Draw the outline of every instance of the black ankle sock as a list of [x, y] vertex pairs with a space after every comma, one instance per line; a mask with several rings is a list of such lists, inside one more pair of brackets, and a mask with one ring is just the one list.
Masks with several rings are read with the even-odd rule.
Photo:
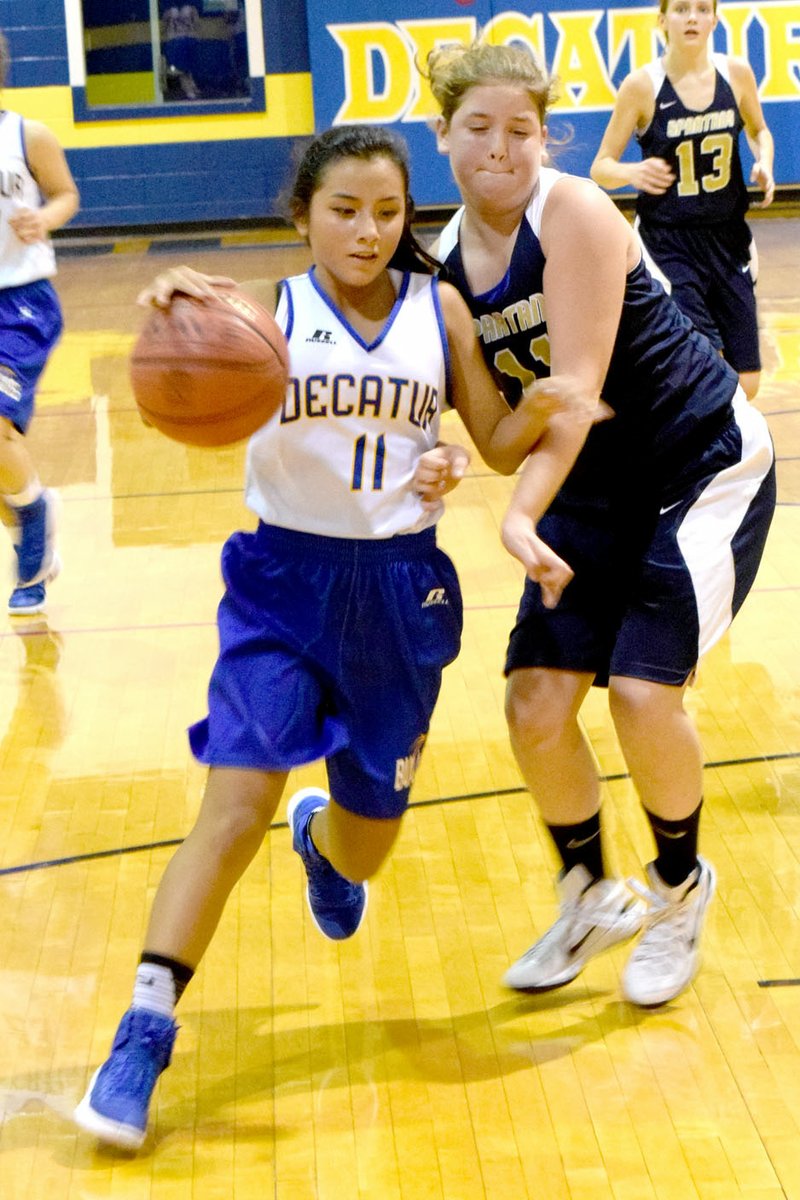
[[563, 863], [565, 874], [576, 865], [581, 863], [595, 880], [604, 877], [604, 868], [599, 811], [585, 821], [570, 825], [548, 825], [548, 829]]
[[140, 958], [140, 963], [151, 963], [165, 967], [172, 973], [175, 991], [175, 1004], [179, 1001], [195, 972], [193, 968], [189, 967], [185, 964], [168, 957], [153, 953], [143, 952]]
[[645, 813], [650, 824], [656, 844], [657, 854], [654, 865], [664, 883], [671, 887], [677, 886], [686, 880], [698, 864], [697, 853], [700, 815], [702, 804], [702, 799], [695, 811], [683, 819], [671, 821], [663, 819], [645, 809]]

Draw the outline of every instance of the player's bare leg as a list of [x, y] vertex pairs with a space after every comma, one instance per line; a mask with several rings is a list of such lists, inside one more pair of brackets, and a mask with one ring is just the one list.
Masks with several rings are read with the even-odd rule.
[[365, 817], [345, 809], [324, 791], [317, 788], [306, 788], [297, 793], [290, 801], [287, 812], [293, 839], [293, 847], [302, 860], [307, 876], [306, 898], [314, 923], [325, 936], [333, 940], [344, 940], [356, 934], [365, 916], [368, 897], [368, 879], [375, 874], [387, 857], [399, 833], [402, 817], [381, 819]]
[[0, 417], [0, 492], [4, 497], [22, 492], [36, 479], [37, 473], [23, 437], [8, 419]]
[[364, 817], [343, 808], [331, 797], [325, 808], [317, 812], [312, 821], [312, 838], [319, 852], [328, 859], [339, 873], [354, 881], [361, 882], [374, 876], [388, 856], [398, 835], [402, 819], [376, 819]]
[[699, 966], [699, 943], [705, 911], [714, 891], [715, 875], [712, 866], [696, 854], [703, 782], [703, 756], [698, 734], [683, 704], [685, 689], [636, 679], [616, 677], [610, 683], [611, 709], [623, 753], [652, 829], [658, 851], [656, 861], [648, 865], [650, 907], [643, 934], [628, 963], [622, 985], [628, 999], [645, 1007], [661, 1004], [676, 997], [692, 980]]
[[596, 762], [578, 723], [578, 714], [593, 679], [587, 674], [539, 668], [514, 670], [509, 677], [506, 692], [506, 716], [512, 748], [526, 785], [536, 800], [542, 819], [549, 825], [565, 825], [581, 822], [598, 811], [600, 800]]
[[214, 933], [231, 890], [261, 846], [282, 794], [287, 774], [212, 767], [196, 824], [170, 861], [155, 898], [134, 987], [133, 1002], [119, 1025], [109, 1058], [95, 1074], [74, 1116], [79, 1125], [105, 1142], [123, 1149], [137, 1149], [145, 1139], [151, 1096], [161, 1073], [169, 1064], [177, 1030], [174, 1007]]
[[17, 555], [17, 582], [9, 601], [9, 612], [26, 615], [43, 610], [45, 599], [45, 584], [57, 574], [60, 566], [55, 550], [55, 524], [56, 498], [53, 493], [43, 490], [34, 464], [23, 436], [7, 418], [0, 418], [0, 494], [3, 500], [2, 520], [9, 528]]
[[195, 825], [172, 857], [161, 880], [152, 908], [144, 945], [147, 951], [176, 959], [193, 968], [197, 966], [215, 931], [229, 894], [259, 849], [268, 831], [284, 789], [287, 774], [227, 768], [212, 768], [209, 772], [204, 796]]
[[685, 689], [626, 677], [612, 677], [609, 688], [610, 709], [624, 757], [641, 800], [648, 812], [669, 820], [685, 818], [696, 809], [702, 796], [703, 776], [703, 755], [697, 731], [683, 704]]
[[505, 977], [506, 984], [519, 990], [538, 991], [559, 987], [575, 978], [591, 957], [634, 935], [640, 927], [645, 910], [620, 880], [605, 878], [601, 849], [599, 780], [594, 758], [578, 722], [578, 713], [593, 679], [589, 674], [541, 669], [525, 669], [511, 672], [507, 689], [506, 710], [512, 747], [528, 788], [532, 791], [564, 864], [557, 882], [561, 911], [554, 925], [510, 968]]

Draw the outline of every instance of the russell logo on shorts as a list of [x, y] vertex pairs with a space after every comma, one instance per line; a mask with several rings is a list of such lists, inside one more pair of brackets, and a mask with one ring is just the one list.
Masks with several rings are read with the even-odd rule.
[[449, 602], [444, 588], [432, 588], [429, 592], [421, 607], [425, 608], [433, 606], [447, 606]]

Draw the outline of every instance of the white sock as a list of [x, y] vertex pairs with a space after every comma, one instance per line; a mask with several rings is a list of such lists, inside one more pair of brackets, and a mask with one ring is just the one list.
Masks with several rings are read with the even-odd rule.
[[136, 974], [133, 996], [132, 1007], [149, 1010], [167, 1017], [173, 1017], [176, 1003], [174, 978], [171, 969], [158, 963], [144, 962], [139, 964]]

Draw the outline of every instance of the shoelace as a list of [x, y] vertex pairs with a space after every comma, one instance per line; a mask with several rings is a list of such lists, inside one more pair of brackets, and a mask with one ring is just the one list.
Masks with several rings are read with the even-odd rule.
[[689, 940], [687, 927], [691, 918], [691, 905], [686, 896], [676, 903], [665, 899], [649, 889], [637, 880], [631, 878], [628, 885], [648, 904], [648, 912], [645, 918], [642, 936], [636, 950], [637, 959], [653, 959], [673, 957], [675, 944], [682, 940]]
[[[612, 928], [619, 919], [624, 907], [621, 895], [616, 903], [615, 892], [619, 889], [615, 885], [607, 889], [602, 905], [598, 905], [589, 911], [582, 911], [581, 901], [584, 895], [563, 902], [559, 917], [550, 929], [545, 932], [539, 940], [532, 945], [523, 957], [527, 960], [537, 957], [550, 948], [551, 944], [559, 942], [564, 936], [565, 930], [580, 924], [576, 933], [573, 928], [573, 936], [579, 936], [593, 927]], [[612, 897], [615, 901], [614, 905], [608, 905]], [[628, 881], [629, 888], [634, 881]]]

